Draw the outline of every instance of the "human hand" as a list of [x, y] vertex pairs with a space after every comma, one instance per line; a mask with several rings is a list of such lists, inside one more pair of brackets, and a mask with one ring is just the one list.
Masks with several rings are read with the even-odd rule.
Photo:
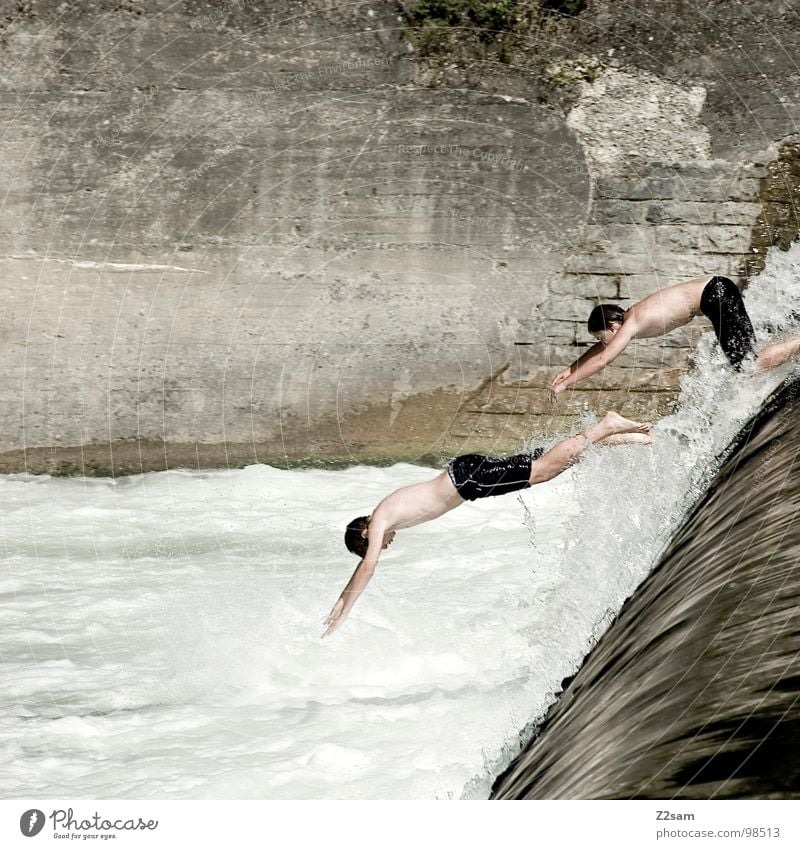
[[323, 638], [328, 636], [346, 620], [346, 615], [342, 615], [344, 606], [344, 600], [340, 597], [332, 609], [330, 613], [324, 622], [327, 627], [322, 636]]
[[564, 384], [571, 373], [570, 369], [566, 369], [558, 374], [551, 383], [548, 391], [550, 400], [554, 402], [559, 394], [567, 388]]

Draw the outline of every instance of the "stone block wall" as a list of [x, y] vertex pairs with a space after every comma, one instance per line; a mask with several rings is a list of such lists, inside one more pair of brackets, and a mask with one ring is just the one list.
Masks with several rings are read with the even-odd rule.
[[[768, 243], [794, 238], [793, 175], [794, 161], [782, 147], [800, 119], [795, 72], [751, 18], [728, 21], [727, 32], [750, 58], [769, 55], [773, 104], [765, 100], [761, 77], [736, 76], [738, 92], [759, 114], [757, 139], [732, 118], [723, 129], [718, 69], [697, 57], [718, 55], [713, 32], [673, 48], [666, 64], [630, 47], [692, 23], [681, 3], [664, 3], [646, 18], [599, 1], [565, 25], [574, 28], [555, 67], [521, 53], [510, 65], [486, 64], [464, 76], [451, 67], [444, 85], [413, 51], [400, 4], [234, 0], [103, 0], [89, 7], [36, 0], [0, 21], [0, 125], [3, 137], [0, 278], [5, 308], [0, 327], [0, 470], [123, 472], [177, 465], [438, 459], [464, 450], [507, 451], [533, 435], [574, 429], [577, 414], [610, 407], [653, 417], [667, 408], [703, 323], [633, 350], [552, 408], [544, 388], [588, 344], [585, 317], [597, 301], [631, 302], [663, 284], [704, 274], [723, 273], [744, 282]], [[785, 20], [779, 42], [788, 48], [797, 42], [797, 21]]]
[[497, 380], [474, 400], [471, 410], [459, 420], [465, 434], [471, 425], [488, 437], [512, 426], [521, 440], [528, 430], [545, 433], [571, 425], [568, 416], [615, 406], [632, 415], [655, 417], [668, 410], [682, 376], [691, 367], [691, 352], [701, 334], [712, 328], [704, 318], [659, 339], [637, 341], [613, 365], [562, 396], [555, 408], [546, 401], [546, 388], [553, 376], [594, 342], [585, 327], [589, 311], [600, 302], [618, 303], [625, 309], [657, 288], [703, 275], [724, 274], [742, 284], [743, 263], [752, 249], [752, 230], [762, 210], [759, 192], [768, 168], [762, 165], [742, 165], [718, 159], [672, 163], [631, 163], [611, 177], [604, 177], [594, 182], [590, 214], [574, 252], [552, 284], [550, 297], [541, 305], [542, 324], [550, 333], [539, 342], [523, 345]]

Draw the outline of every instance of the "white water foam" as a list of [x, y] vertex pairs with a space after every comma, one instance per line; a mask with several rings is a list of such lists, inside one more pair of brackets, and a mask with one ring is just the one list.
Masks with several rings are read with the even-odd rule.
[[[707, 333], [697, 350], [697, 372], [683, 383], [681, 408], [656, 426], [657, 445], [596, 448], [572, 471], [522, 494], [468, 504], [432, 523], [401, 532], [347, 623], [328, 640], [320, 640], [324, 618], [357, 563], [340, 543], [344, 524], [398, 486], [432, 477], [432, 470], [408, 465], [340, 471], [285, 471], [257, 465], [238, 471], [157, 473], [113, 481], [19, 476], [0, 477], [0, 530], [7, 565], [0, 580], [0, 658], [4, 684], [0, 698], [0, 796], [47, 798], [450, 798], [487, 796], [493, 775], [517, 752], [522, 727], [543, 716], [565, 676], [570, 675], [627, 597], [652, 568], [678, 524], [716, 469], [715, 457], [794, 366], [757, 376], [735, 375]], [[800, 307], [800, 250], [771, 253], [768, 269], [745, 295], [759, 337], [799, 332], [797, 321], [780, 321]]]

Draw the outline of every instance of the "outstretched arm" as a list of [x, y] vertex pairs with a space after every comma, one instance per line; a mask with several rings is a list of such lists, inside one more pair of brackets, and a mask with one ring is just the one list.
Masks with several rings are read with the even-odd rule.
[[550, 386], [550, 390], [551, 394], [557, 394], [565, 388], [560, 386], [570, 377], [570, 375], [585, 363], [600, 355], [605, 347], [602, 343], [598, 342], [592, 346], [586, 351], [566, 369], [558, 374], [553, 380]]
[[374, 574], [378, 561], [371, 562], [366, 558], [361, 560], [351, 578], [324, 623], [327, 627], [322, 637], [326, 637], [329, 635], [346, 620], [353, 605]]
[[328, 627], [322, 637], [328, 636], [345, 621], [356, 601], [373, 576], [382, 548], [383, 537], [386, 529], [383, 523], [376, 521], [374, 514], [369, 524], [368, 539], [368, 548], [365, 556], [359, 563], [345, 588], [324, 623]]
[[619, 356], [633, 337], [634, 330], [632, 322], [626, 322], [618, 329], [607, 346], [600, 343], [595, 344], [566, 370], [558, 375], [551, 384], [550, 390], [553, 395], [557, 395], [569, 387], [595, 374]]

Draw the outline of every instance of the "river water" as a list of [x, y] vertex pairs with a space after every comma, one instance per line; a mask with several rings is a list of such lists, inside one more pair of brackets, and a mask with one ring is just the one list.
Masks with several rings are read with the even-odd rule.
[[[623, 603], [658, 560], [687, 510], [700, 498], [733, 435], [795, 366], [758, 376], [734, 375], [708, 333], [697, 348], [697, 372], [684, 380], [679, 410], [655, 425], [656, 446], [594, 447], [581, 464], [551, 482], [522, 493], [466, 505], [430, 524], [400, 532], [348, 621], [329, 639], [321, 640], [322, 622], [357, 563], [340, 539], [347, 520], [370, 509], [393, 488], [431, 477], [436, 470], [409, 465], [341, 470], [282, 470], [259, 465], [227, 471], [174, 471], [113, 480], [9, 476], [0, 477], [0, 534], [5, 562], [0, 581], [0, 796], [50, 798], [418, 799], [487, 798], [494, 777], [516, 755], [527, 730], [544, 713]], [[761, 341], [799, 329], [781, 319], [800, 307], [800, 252], [776, 253], [745, 298]]]

